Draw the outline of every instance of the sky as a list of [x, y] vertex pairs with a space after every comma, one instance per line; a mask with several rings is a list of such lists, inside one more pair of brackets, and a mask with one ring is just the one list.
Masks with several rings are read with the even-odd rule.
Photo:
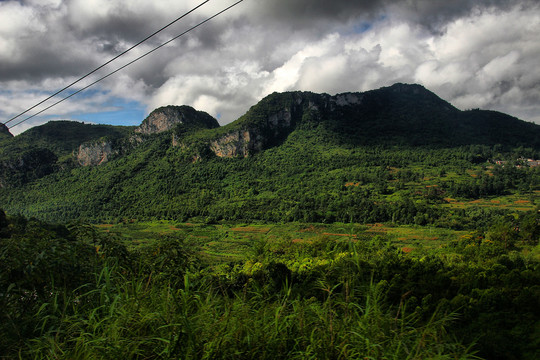
[[[372, 90], [399, 82], [420, 84], [462, 110], [477, 108], [501, 111], [524, 120], [540, 123], [540, 2], [532, 0], [245, 0], [232, 9], [85, 91], [10, 130], [14, 135], [50, 120], [62, 119], [119, 125], [138, 125], [155, 108], [167, 105], [189, 105], [209, 113], [223, 125], [235, 120], [269, 93], [297, 90], [331, 94]], [[184, 13], [200, 4], [204, 0], [0, 0], [0, 123], [6, 121], [104, 63]], [[74, 87], [72, 93], [150, 50], [235, 2], [235, 0], [212, 0], [191, 14]], [[8, 127], [69, 94], [65, 92], [10, 123]]]

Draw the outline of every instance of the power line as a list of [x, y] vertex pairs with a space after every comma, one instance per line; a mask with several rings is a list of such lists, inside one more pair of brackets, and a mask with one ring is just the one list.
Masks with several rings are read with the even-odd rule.
[[119, 68], [100, 78], [92, 83], [69, 95], [33, 115], [26, 118], [8, 128], [11, 129], [16, 126], [36, 116], [81, 92], [101, 81], [118, 72], [139, 60], [154, 52], [175, 40], [184, 35], [197, 28], [216, 17], [227, 11], [245, 0], [240, 0], [218, 12], [212, 16], [197, 24], [180, 34], [174, 37], [142, 55], [131, 61]]
[[71, 87], [86, 78], [104, 67], [120, 57], [124, 55], [136, 47], [140, 45], [157, 34], [169, 27], [180, 20], [210, 1], [211, 0], [206, 0], [197, 6], [156, 31], [142, 40], [95, 69], [68, 85], [38, 103], [15, 116], [10, 119], [4, 123], [5, 125], [25, 114], [31, 110], [42, 104], [55, 96]]

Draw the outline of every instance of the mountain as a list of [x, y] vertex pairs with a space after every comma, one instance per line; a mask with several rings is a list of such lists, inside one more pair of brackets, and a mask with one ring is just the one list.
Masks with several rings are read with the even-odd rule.
[[175, 127], [180, 128], [185, 130], [190, 129], [208, 129], [220, 127], [217, 120], [205, 112], [195, 110], [194, 108], [185, 105], [183, 106], [171, 106], [161, 107], [151, 112], [149, 115], [135, 131], [136, 133], [147, 134], [152, 134], [159, 133], [173, 129]]
[[73, 166], [77, 160], [75, 155], [81, 145], [89, 141], [95, 141], [99, 139], [106, 139], [110, 142], [124, 138], [132, 132], [132, 127], [87, 124], [71, 121], [53, 121], [46, 124], [34, 127], [15, 137], [9, 137], [0, 142], [0, 187], [21, 185], [50, 174], [60, 169]]
[[508, 115], [491, 111], [460, 111], [420, 85], [396, 84], [392, 86], [362, 93], [346, 93], [333, 96], [303, 92], [275, 93], [266, 97], [235, 122], [207, 135], [210, 150], [219, 156], [243, 156], [278, 144], [297, 128], [320, 128], [336, 141], [353, 145], [381, 144], [394, 145], [406, 145], [453, 146], [477, 144], [489, 145], [500, 144], [511, 146], [540, 146], [540, 126], [522, 121]]
[[[112, 127], [71, 123], [50, 123], [0, 142], [0, 204], [7, 211], [54, 221], [80, 219], [95, 221], [116, 220], [123, 218], [168, 218], [253, 219], [279, 221], [384, 221], [389, 218], [411, 222], [427, 208], [424, 188], [414, 188], [408, 182], [429, 177], [421, 169], [437, 169], [432, 183], [441, 191], [431, 190], [429, 196], [440, 200], [445, 192], [458, 196], [503, 193], [505, 185], [516, 187], [527, 179], [533, 188], [536, 181], [517, 174], [479, 178], [477, 183], [449, 181], [442, 174], [451, 171], [462, 174], [489, 160], [515, 159], [520, 156], [540, 158], [540, 126], [497, 112], [477, 110], [460, 111], [420, 85], [396, 84], [388, 87], [361, 93], [347, 93], [334, 95], [299, 92], [273, 93], [261, 100], [236, 121], [222, 127], [209, 115], [187, 106], [171, 106], [155, 109], [138, 128]], [[394, 206], [404, 207], [387, 212]], [[401, 205], [387, 205], [387, 201]]]
[[43, 125], [34, 127], [13, 138], [11, 145], [20, 148], [45, 148], [50, 150], [60, 157], [71, 154], [75, 150], [83, 143], [89, 141], [101, 138], [117, 139], [125, 137], [132, 132], [133, 127], [88, 124], [72, 121], [52, 121]]
[[200, 159], [203, 154], [211, 154], [221, 157], [244, 157], [280, 144], [296, 129], [312, 129], [325, 134], [327, 141], [353, 146], [362, 145], [398, 145], [443, 147], [479, 144], [491, 146], [497, 144], [513, 147], [523, 146], [536, 148], [540, 146], [540, 126], [497, 112], [476, 110], [461, 111], [419, 85], [396, 84], [392, 86], [362, 93], [344, 93], [333, 96], [306, 92], [275, 93], [267, 96], [236, 121], [213, 131], [192, 134], [184, 139], [176, 137], [174, 142], [191, 151], [193, 159]]

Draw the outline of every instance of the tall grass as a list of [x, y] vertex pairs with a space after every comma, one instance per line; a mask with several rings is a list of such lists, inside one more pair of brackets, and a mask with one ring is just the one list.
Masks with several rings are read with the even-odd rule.
[[398, 307], [386, 305], [386, 282], [361, 283], [353, 270], [344, 273], [339, 282], [321, 277], [317, 283], [316, 296], [303, 296], [297, 284], [283, 283], [278, 290], [251, 279], [234, 291], [227, 290], [221, 282], [212, 277], [186, 274], [183, 281], [156, 279], [146, 273], [126, 276], [114, 261], [109, 261], [96, 276], [95, 282], [70, 293], [56, 293], [50, 302], [43, 304], [35, 316], [37, 336], [20, 351], [20, 358], [49, 359], [359, 359], [475, 359], [470, 350], [448, 335], [444, 329], [456, 318], [456, 314], [433, 313], [428, 321], [421, 320], [415, 313], [409, 313], [403, 303]]

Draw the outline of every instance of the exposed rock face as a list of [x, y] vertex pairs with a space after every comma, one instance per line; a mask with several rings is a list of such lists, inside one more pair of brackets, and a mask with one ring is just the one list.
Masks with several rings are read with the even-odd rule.
[[188, 106], [167, 106], [165, 107], [161, 107], [153, 111], [143, 122], [139, 127], [135, 129], [135, 132], [143, 134], [152, 134], [159, 133], [170, 130], [179, 124], [182, 124], [188, 127], [209, 128], [215, 128], [220, 126], [216, 119], [204, 112], [196, 110]]
[[0, 137], [13, 137], [13, 136], [10, 132], [8, 128], [2, 123], [0, 123]]
[[254, 107], [245, 115], [252, 119], [239, 129], [235, 129], [216, 139], [210, 142], [210, 149], [217, 157], [246, 157], [255, 152], [263, 150], [284, 139], [294, 128], [296, 124], [302, 116], [304, 111], [318, 111], [318, 105], [303, 99], [301, 95], [291, 93], [291, 97], [285, 103], [275, 104], [274, 105], [272, 95], [262, 101], [265, 102], [263, 108], [267, 106], [272, 109], [261, 109]]
[[246, 157], [253, 151], [258, 151], [263, 149], [263, 138], [259, 135], [254, 134], [248, 130], [244, 131], [240, 130], [228, 134], [210, 143], [210, 149], [216, 156], [229, 158], [234, 157]]
[[105, 140], [100, 141], [81, 144], [78, 151], [77, 156], [77, 162], [82, 166], [94, 166], [99, 165], [109, 160], [111, 156], [118, 154], [118, 150], [114, 150], [111, 143]]
[[342, 106], [348, 106], [352, 105], [361, 104], [363, 98], [361, 94], [345, 93], [343, 94], [339, 94], [333, 97], [331, 101], [335, 102], [337, 105]]

